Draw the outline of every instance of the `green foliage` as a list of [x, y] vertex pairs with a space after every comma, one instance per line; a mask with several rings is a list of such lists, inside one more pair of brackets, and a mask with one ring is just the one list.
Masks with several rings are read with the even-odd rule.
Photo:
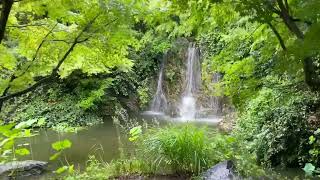
[[67, 171], [69, 174], [75, 173], [74, 172], [74, 165], [70, 165], [72, 166], [63, 166], [59, 168], [55, 171], [54, 172], [54, 173], [59, 174], [61, 174]]
[[319, 141], [320, 135], [320, 129], [317, 129], [309, 138], [309, 143], [311, 146], [310, 150], [309, 151], [309, 155], [307, 161], [309, 163], [306, 163], [303, 169], [305, 172], [307, 176], [316, 176], [320, 177], [320, 169], [317, 167], [319, 167], [320, 145], [320, 139]]
[[[112, 2], [95, 0], [90, 2], [69, 0], [56, 2], [45, 0], [35, 2], [31, 1], [16, 2], [11, 11], [7, 28], [10, 26], [10, 31], [7, 31], [7, 41], [3, 42], [7, 48], [1, 45], [1, 53], [3, 56], [1, 63], [5, 69], [1, 68], [1, 72], [9, 70], [8, 75], [1, 80], [8, 80], [13, 75], [16, 77], [13, 81], [7, 84], [10, 93], [16, 92], [22, 90], [35, 83], [39, 77], [48, 76], [57, 69], [60, 78], [67, 78], [74, 70], [80, 70], [84, 73], [91, 75], [102, 73], [107, 74], [116, 69], [127, 72], [134, 64], [127, 58], [129, 46], [136, 48], [138, 47], [138, 42], [135, 31], [131, 28], [135, 21], [132, 8], [135, 4], [130, 1], [121, 0]], [[67, 53], [70, 48], [72, 53]], [[76, 45], [71, 49], [73, 43]], [[0, 92], [4, 92], [2, 88]], [[66, 58], [63, 57], [65, 53]]]
[[151, 100], [152, 96], [149, 94], [151, 93], [147, 83], [144, 83], [148, 81], [144, 81], [141, 86], [139, 86], [138, 90], [137, 88], [137, 92], [139, 97], [139, 103], [140, 107], [148, 107], [149, 103]]
[[70, 148], [72, 143], [68, 140], [62, 140], [64, 141], [59, 141], [52, 144], [52, 148], [57, 151], [60, 151], [65, 149]]
[[241, 117], [237, 123], [237, 134], [248, 141], [252, 142], [252, 148], [256, 153], [259, 161], [270, 165], [277, 165], [281, 164], [287, 166], [287, 165], [296, 166], [300, 162], [305, 162], [305, 156], [307, 155], [308, 147], [306, 139], [308, 139], [312, 127], [307, 123], [308, 115], [312, 110], [318, 101], [318, 95], [310, 92], [295, 91], [293, 86], [290, 91], [286, 88], [282, 90], [281, 85], [279, 89], [263, 88], [257, 96], [248, 103]]
[[137, 126], [133, 128], [129, 131], [130, 136], [129, 138], [129, 142], [130, 141], [132, 142], [137, 140], [142, 133], [142, 126]]
[[[61, 162], [65, 161], [67, 164], [68, 165], [64, 165], [58, 168], [54, 171], [52, 172], [59, 175], [60, 174], [66, 173], [70, 174], [74, 173], [74, 165], [70, 165], [65, 154], [64, 155], [64, 151], [70, 148], [71, 148], [72, 144], [68, 139], [64, 139], [66, 140], [61, 140], [53, 143], [51, 144], [52, 148], [57, 152], [50, 157], [50, 161], [53, 161], [59, 158], [61, 158], [60, 161]], [[64, 157], [64, 160], [62, 160], [61, 155], [65, 156]]]
[[4, 163], [8, 161], [11, 161], [16, 160], [19, 158], [30, 154], [30, 152], [25, 146], [29, 145], [27, 144], [22, 144], [21, 141], [24, 138], [30, 137], [36, 135], [31, 132], [31, 130], [25, 129], [21, 127], [16, 127], [15, 124], [6, 124], [6, 125], [1, 122], [0, 127], [0, 163]]
[[89, 97], [83, 97], [79, 103], [79, 104], [77, 105], [86, 110], [94, 106], [97, 101], [99, 102], [105, 94], [106, 89], [110, 86], [112, 85], [112, 79], [107, 79], [102, 82], [100, 87], [99, 88], [99, 89], [91, 91], [88, 96]]
[[77, 90], [71, 91], [62, 85], [53, 85], [50, 89], [41, 88], [33, 94], [29, 94], [17, 99], [14, 103], [10, 103], [6, 104], [1, 112], [2, 117], [6, 117], [6, 119], [19, 123], [18, 126], [31, 127], [54, 127], [59, 130], [65, 129], [69, 126], [79, 127], [80, 126], [91, 126], [102, 122], [102, 118], [98, 114], [94, 114], [91, 109], [85, 110], [77, 104], [84, 99], [88, 100], [87, 94], [90, 95], [91, 89], [83, 89], [79, 85]]

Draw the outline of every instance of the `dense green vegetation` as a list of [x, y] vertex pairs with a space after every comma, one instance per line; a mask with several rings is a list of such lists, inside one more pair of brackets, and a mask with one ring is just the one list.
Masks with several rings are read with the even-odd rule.
[[[162, 127], [141, 127], [136, 123], [121, 132], [127, 135], [131, 133], [130, 151], [121, 150], [123, 157], [108, 164], [92, 158], [85, 172], [74, 172], [72, 164], [61, 168], [58, 174], [69, 172], [69, 179], [86, 179], [90, 177], [98, 179], [126, 175], [148, 175], [163, 172], [170, 174], [184, 174], [189, 177], [197, 176], [215, 164], [228, 159], [234, 160], [242, 176], [264, 176], [263, 169], [280, 167], [287, 168], [303, 168], [307, 176], [320, 176], [320, 138], [319, 134], [320, 122], [320, 37], [320, 3], [316, 0], [180, 0], [151, 0], [147, 1], [119, 0], [36, 0], [1, 0], [0, 8], [0, 117], [3, 121], [0, 127], [0, 162], [8, 162], [30, 153], [27, 148], [16, 149], [19, 144], [17, 139], [22, 139], [38, 134], [33, 129], [46, 128], [62, 130], [99, 125], [113, 116], [119, 116], [118, 110], [122, 108], [131, 113], [138, 113], [143, 110], [147, 110], [156, 88], [156, 80], [162, 61], [166, 60], [166, 69], [164, 77], [164, 88], [173, 115], [178, 114], [173, 107], [179, 103], [183, 82], [185, 50], [190, 42], [194, 42], [201, 49], [202, 81], [201, 91], [207, 96], [217, 96], [223, 99], [225, 109], [222, 114], [233, 119], [224, 118], [225, 122], [230, 122], [232, 131], [224, 134], [189, 125]], [[213, 82], [213, 75], [219, 73], [222, 77], [219, 82]], [[56, 148], [59, 156], [65, 148]]]

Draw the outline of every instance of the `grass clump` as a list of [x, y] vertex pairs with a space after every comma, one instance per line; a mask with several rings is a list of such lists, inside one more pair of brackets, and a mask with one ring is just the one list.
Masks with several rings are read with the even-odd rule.
[[152, 129], [148, 131], [143, 136], [142, 140], [137, 143], [138, 147], [138, 156], [144, 156], [146, 160], [151, 166], [154, 172], [158, 171], [162, 171], [169, 170], [174, 173], [187, 174], [198, 174], [211, 165], [212, 163], [209, 157], [212, 150], [210, 147], [210, 139], [205, 128], [200, 129], [190, 125], [185, 126], [168, 127], [161, 129]]
[[192, 176], [197, 176], [216, 164], [225, 160], [233, 160], [237, 166], [237, 171], [244, 176], [256, 176], [263, 175], [264, 171], [256, 164], [256, 157], [248, 151], [248, 146], [232, 136], [219, 133], [212, 129], [204, 127], [198, 127], [191, 124], [184, 125], [176, 125], [163, 128], [156, 128], [147, 130], [135, 143], [137, 148], [136, 153], [136, 157], [144, 159], [145, 163], [149, 165], [151, 172], [157, 173], [161, 172], [179, 174], [186, 174]]

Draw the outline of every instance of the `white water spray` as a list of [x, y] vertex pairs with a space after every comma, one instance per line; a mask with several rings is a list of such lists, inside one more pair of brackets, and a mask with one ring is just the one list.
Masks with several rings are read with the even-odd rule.
[[188, 50], [187, 64], [187, 68], [185, 80], [185, 87], [184, 92], [182, 97], [182, 101], [180, 107], [180, 115], [181, 119], [186, 120], [192, 120], [196, 118], [197, 108], [196, 104], [197, 100], [197, 94], [200, 88], [201, 82], [201, 76], [200, 57], [200, 53], [198, 47], [197, 49], [194, 43], [190, 43]]

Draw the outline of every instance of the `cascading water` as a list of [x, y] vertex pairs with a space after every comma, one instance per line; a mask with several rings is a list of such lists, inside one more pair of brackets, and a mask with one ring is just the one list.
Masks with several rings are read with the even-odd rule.
[[194, 43], [190, 43], [188, 50], [187, 65], [186, 75], [185, 78], [184, 83], [185, 81], [185, 87], [184, 92], [182, 97], [182, 101], [180, 107], [180, 115], [181, 119], [186, 120], [192, 120], [196, 117], [197, 109], [196, 103], [197, 99], [197, 94], [200, 88], [201, 82], [201, 73], [200, 54], [199, 50]]
[[[165, 112], [167, 109], [167, 100], [164, 93], [163, 88], [163, 76], [165, 63], [165, 59], [164, 59], [161, 65], [161, 66], [158, 78], [156, 94], [154, 96], [150, 109], [151, 112], [156, 113], [165, 113]], [[165, 57], [166, 59], [166, 56]]]

